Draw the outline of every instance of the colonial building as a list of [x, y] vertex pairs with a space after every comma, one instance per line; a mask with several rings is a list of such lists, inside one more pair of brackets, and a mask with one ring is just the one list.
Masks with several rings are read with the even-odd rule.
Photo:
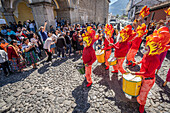
[[7, 23], [12, 22], [24, 21], [29, 19], [31, 20], [35, 20], [36, 23], [38, 27], [41, 25], [43, 25], [45, 20], [49, 21], [48, 22], [48, 25], [55, 25], [54, 17], [55, 18], [56, 16], [59, 20], [62, 18], [66, 20], [71, 23], [78, 23], [83, 24], [87, 22], [106, 23], [107, 23], [108, 17], [109, 4], [110, 0], [0, 0], [0, 9], [1, 15], [0, 13], [1, 18], [2, 18], [6, 19]]
[[166, 20], [166, 14], [164, 10], [168, 9], [170, 6], [170, 0], [131, 0], [129, 1], [130, 7], [128, 10], [128, 18], [132, 20], [133, 21], [134, 19], [139, 17], [140, 10], [141, 10], [143, 6], [148, 5], [146, 6], [150, 7], [150, 13], [145, 19], [147, 20], [147, 24], [150, 20], [155, 20], [157, 22], [162, 19], [162, 20]]

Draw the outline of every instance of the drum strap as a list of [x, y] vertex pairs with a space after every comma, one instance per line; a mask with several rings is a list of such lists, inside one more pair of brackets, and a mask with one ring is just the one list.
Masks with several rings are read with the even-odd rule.
[[145, 78], [145, 80], [151, 80], [155, 78], [148, 77], [150, 78]]
[[120, 57], [116, 59], [122, 59], [126, 57]]

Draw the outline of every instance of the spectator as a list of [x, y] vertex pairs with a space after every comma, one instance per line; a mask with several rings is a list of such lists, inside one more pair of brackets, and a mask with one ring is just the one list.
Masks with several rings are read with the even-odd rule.
[[52, 25], [50, 25], [50, 32], [54, 34], [55, 32], [55, 31]]
[[[8, 27], [7, 30], [8, 32], [7, 32], [7, 35], [8, 35], [8, 41], [10, 42], [12, 39], [16, 39], [16, 33], [14, 31], [11, 30], [11, 28]], [[13, 38], [11, 39], [11, 38]]]
[[30, 40], [32, 45], [35, 45], [36, 52], [37, 52], [39, 57], [41, 58], [42, 57], [41, 52], [42, 46], [43, 46], [40, 40], [39, 41], [39, 37], [34, 33], [33, 32], [32, 37]]
[[84, 46], [83, 45], [83, 39], [80, 33], [80, 31], [78, 31], [77, 36], [77, 48], [79, 51], [79, 55], [82, 54]]
[[8, 57], [6, 52], [1, 48], [0, 49], [0, 65], [3, 69], [5, 76], [9, 76], [10, 72], [11, 73], [8, 62]]
[[66, 50], [66, 54], [68, 54], [68, 50], [70, 50], [69, 55], [69, 57], [72, 53], [71, 40], [70, 36], [70, 32], [68, 31], [67, 30], [65, 37], [66, 42], [67, 46]]
[[42, 31], [40, 31], [43, 41], [44, 44], [46, 42], [44, 41], [48, 38], [47, 33], [45, 30], [46, 30], [46, 28], [47, 22], [45, 22], [44, 26], [41, 26], [40, 29]]
[[22, 27], [21, 21], [18, 21], [18, 23], [17, 27], [20, 27], [22, 30], [23, 25]]
[[20, 50], [17, 45], [17, 41], [16, 40], [12, 40], [10, 43], [10, 45], [9, 45], [7, 50], [9, 61], [11, 62], [11, 66], [12, 72], [22, 72], [23, 70], [24, 67], [25, 69], [25, 62], [22, 56], [21, 57], [22, 52]]
[[44, 49], [46, 52], [48, 56], [48, 58], [46, 62], [52, 61], [52, 52], [51, 48], [50, 48], [52, 44], [55, 44], [51, 42], [53, 42], [53, 41], [51, 36], [53, 35], [49, 32], [48, 31], [48, 36], [49, 36], [46, 40], [44, 44]]
[[24, 37], [22, 48], [23, 52], [24, 50], [25, 58], [26, 60], [28, 65], [32, 65], [35, 70], [38, 60], [39, 62], [39, 57], [37, 55], [35, 51], [37, 50], [35, 50], [35, 46], [36, 45], [32, 44], [29, 43], [29, 39], [25, 38]]
[[13, 22], [13, 26], [12, 29], [15, 33], [17, 30], [17, 23], [15, 22]]
[[7, 33], [7, 29], [6, 31], [5, 26], [2, 26], [1, 28], [1, 32], [4, 38], [7, 40], [7, 36], [8, 38]]
[[50, 47], [52, 51], [53, 55], [54, 56], [58, 56], [55, 54], [56, 42], [58, 37], [54, 34], [50, 33], [48, 33], [48, 37], [51, 37], [52, 41], [52, 43]]
[[77, 50], [77, 31], [76, 31], [74, 32], [72, 38], [73, 36], [72, 40], [72, 44], [74, 51], [75, 54]]
[[6, 53], [7, 51], [7, 46], [10, 44], [6, 42], [5, 41], [5, 40], [1, 38], [0, 41], [0, 46]]
[[66, 48], [66, 42], [64, 36], [65, 34], [63, 32], [61, 36], [60, 34], [60, 36], [57, 40], [57, 44], [56, 42], [58, 53], [59, 51], [58, 56], [59, 58], [61, 53], [62, 53], [62, 58], [65, 58], [64, 53], [64, 45]]
[[31, 30], [34, 34], [35, 32], [35, 26], [34, 21], [31, 21], [29, 25], [30, 32]]

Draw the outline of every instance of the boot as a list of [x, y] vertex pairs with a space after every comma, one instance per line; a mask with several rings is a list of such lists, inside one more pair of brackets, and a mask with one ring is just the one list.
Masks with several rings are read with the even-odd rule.
[[93, 84], [91, 83], [89, 83], [85, 86], [88, 87], [89, 87]]
[[144, 113], [144, 106], [146, 105], [140, 105], [139, 110], [140, 113]]
[[112, 71], [112, 73], [118, 73], [118, 70], [114, 70], [116, 71]]

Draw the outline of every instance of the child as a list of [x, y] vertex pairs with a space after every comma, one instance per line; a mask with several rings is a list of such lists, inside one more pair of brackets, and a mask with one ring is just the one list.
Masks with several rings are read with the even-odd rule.
[[89, 87], [92, 85], [92, 80], [91, 76], [92, 72], [92, 65], [96, 60], [95, 50], [94, 50], [92, 46], [93, 46], [94, 42], [98, 39], [94, 39], [95, 35], [95, 31], [89, 26], [87, 29], [87, 32], [83, 34], [82, 34], [84, 45], [83, 55], [82, 56], [83, 62], [85, 65], [85, 70], [86, 76], [85, 76], [88, 83], [86, 86]]
[[111, 47], [115, 48], [115, 50], [114, 57], [117, 58], [117, 64], [113, 66], [114, 71], [111, 72], [114, 73], [118, 73], [118, 69], [122, 74], [126, 73], [126, 72], [123, 67], [122, 65], [125, 59], [126, 55], [127, 54], [130, 47], [129, 41], [130, 42], [136, 35], [137, 34], [133, 31], [132, 30], [132, 26], [130, 25], [126, 25], [128, 26], [124, 26], [126, 27], [120, 31], [120, 38], [118, 42]]
[[155, 82], [155, 72], [159, 65], [160, 65], [160, 61], [158, 57], [157, 58], [157, 54], [161, 54], [162, 52], [167, 51], [170, 47], [166, 44], [170, 42], [169, 36], [170, 38], [170, 34], [169, 31], [167, 27], [163, 27], [153, 33], [153, 35], [148, 36], [147, 39], [146, 45], [144, 51], [142, 52], [144, 55], [144, 56], [141, 62], [140, 62], [137, 64], [142, 63], [142, 65], [140, 71], [141, 72], [130, 72], [131, 74], [136, 75], [140, 75], [144, 78], [143, 79], [141, 87], [139, 96], [137, 98], [138, 103], [140, 104], [139, 111], [141, 113], [145, 112], [144, 111], [144, 107], [146, 103], [147, 96], [150, 90], [154, 84]]
[[108, 70], [109, 69], [109, 65], [108, 60], [110, 56], [112, 51], [111, 49], [111, 47], [112, 49], [111, 44], [113, 44], [113, 38], [112, 37], [114, 30], [112, 26], [113, 25], [108, 25], [108, 23], [105, 27], [105, 31], [106, 37], [104, 41], [104, 45], [103, 43], [104, 47], [102, 50], [105, 50], [105, 62], [106, 68], [104, 69]]
[[[146, 26], [144, 23], [140, 26], [138, 26], [136, 31], [137, 31], [138, 36], [132, 41], [132, 45], [127, 55], [128, 64], [126, 65], [129, 65], [135, 66], [135, 62], [134, 64], [135, 60], [135, 56], [137, 53], [139, 48], [142, 41], [142, 37], [147, 34], [148, 31], [146, 30]], [[133, 62], [133, 65], [132, 64]]]

